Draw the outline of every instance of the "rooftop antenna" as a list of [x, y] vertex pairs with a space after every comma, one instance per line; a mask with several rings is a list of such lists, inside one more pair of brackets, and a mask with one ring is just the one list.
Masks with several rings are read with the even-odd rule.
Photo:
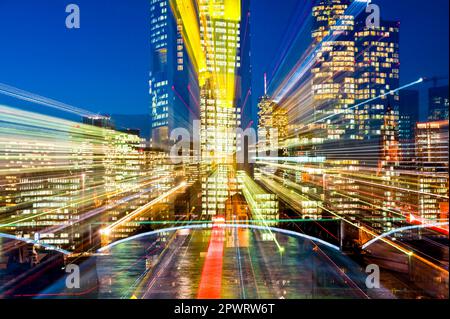
[[264, 95], [267, 96], [267, 75], [268, 74], [264, 73]]

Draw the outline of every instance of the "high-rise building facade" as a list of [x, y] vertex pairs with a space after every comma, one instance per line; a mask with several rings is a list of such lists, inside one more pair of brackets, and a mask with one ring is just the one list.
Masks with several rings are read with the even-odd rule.
[[355, 102], [355, 81], [354, 77], [355, 67], [355, 50], [354, 31], [355, 17], [347, 13], [351, 0], [318, 0], [312, 9], [313, 23], [312, 37], [316, 50], [315, 63], [312, 69], [313, 83], [313, 97], [315, 102], [315, 118], [319, 120], [333, 114], [338, 114], [332, 123], [328, 123], [325, 137], [329, 140], [338, 140], [345, 135], [346, 131], [349, 127], [348, 114], [352, 110], [344, 111]]
[[246, 40], [249, 35], [248, 23], [249, 13], [249, 1], [243, 0], [224, 0], [220, 1], [206, 0], [200, 0], [197, 5], [200, 18], [200, 34], [201, 48], [205, 57], [205, 67], [199, 71], [201, 90], [200, 96], [201, 140], [202, 178], [202, 214], [206, 219], [210, 216], [225, 214], [226, 200], [237, 192], [236, 167], [237, 135], [237, 128], [241, 126], [244, 103], [248, 103], [248, 99], [242, 97], [245, 92], [244, 84], [249, 82], [248, 78], [244, 81], [242, 75], [249, 77], [242, 68], [242, 66], [250, 67], [248, 60], [250, 41]]
[[151, 61], [149, 87], [151, 99], [152, 133], [152, 147], [167, 150], [171, 147], [170, 135], [174, 128], [190, 128], [192, 119], [198, 116], [198, 86], [194, 69], [186, 49], [183, 37], [183, 26], [180, 20], [173, 13], [169, 0], [151, 0], [150, 11], [150, 31]]
[[287, 131], [288, 121], [287, 112], [273, 101], [269, 96], [265, 95], [260, 100], [258, 104], [258, 135], [259, 139], [258, 148], [260, 152], [269, 151], [271, 147], [278, 147], [279, 149], [283, 149], [287, 135]]
[[[399, 164], [398, 110], [399, 106], [399, 97], [395, 90], [399, 88], [400, 65], [399, 48], [399, 22], [381, 21], [379, 26], [366, 24], [365, 2], [342, 0], [315, 0], [312, 10], [313, 21], [312, 34], [315, 50], [315, 62], [312, 68], [312, 91], [314, 103], [314, 116], [304, 134], [306, 138], [312, 134], [315, 139], [310, 147], [302, 147], [299, 151], [318, 156], [325, 155], [327, 164], [333, 173], [324, 177], [322, 193], [325, 203], [332, 211], [354, 218], [359, 214], [365, 214], [368, 206], [370, 211], [385, 217], [386, 212], [379, 207], [394, 207], [398, 199], [396, 194], [390, 190], [399, 178], [392, 172]], [[371, 187], [355, 178], [356, 173], [371, 176], [382, 174], [385, 181], [379, 188]], [[378, 194], [389, 199], [380, 202], [376, 199]], [[364, 194], [373, 194], [369, 198]]]
[[[349, 107], [355, 103], [356, 94], [355, 73], [355, 54], [356, 50], [354, 34], [355, 30], [355, 16], [349, 13], [349, 9], [352, 4], [351, 0], [316, 0], [312, 8], [313, 23], [312, 30], [313, 45], [315, 46], [315, 62], [311, 70], [312, 78], [312, 91], [314, 103], [314, 115], [312, 121], [314, 137], [317, 145], [312, 145], [311, 150], [343, 147], [340, 143], [350, 140], [349, 132], [355, 126], [354, 119], [354, 110]], [[341, 179], [339, 173], [335, 177], [331, 178], [329, 183], [323, 183], [323, 191], [325, 200], [332, 209], [343, 214], [356, 214], [356, 202], [351, 198], [340, 196], [339, 192], [352, 192], [353, 182], [348, 179]], [[341, 158], [329, 158], [329, 164], [335, 166], [337, 170], [351, 163]], [[310, 151], [309, 146], [302, 151]]]
[[418, 215], [426, 221], [448, 220], [448, 204], [449, 184], [449, 175], [448, 159], [449, 153], [448, 149], [449, 145], [449, 120], [441, 121], [417, 123], [416, 145], [417, 166], [419, 172], [418, 177]]
[[358, 18], [356, 22], [355, 34], [356, 54], [356, 66], [355, 79], [357, 86], [356, 97], [357, 103], [361, 105], [357, 109], [355, 114], [358, 125], [357, 131], [362, 139], [375, 139], [381, 135], [381, 129], [384, 123], [384, 117], [390, 107], [397, 114], [399, 107], [399, 97], [398, 93], [386, 94], [397, 89], [400, 83], [399, 77], [400, 71], [399, 44], [399, 22], [381, 21], [380, 27], [367, 27], [364, 14], [362, 18]]
[[[360, 136], [361, 144], [366, 150], [358, 160], [362, 169], [361, 173], [370, 176], [374, 175], [372, 169], [376, 169], [376, 176], [384, 176], [379, 188], [368, 187], [364, 183], [358, 186], [361, 193], [373, 193], [373, 198], [370, 202], [376, 207], [382, 207], [388, 209], [395, 209], [400, 200], [398, 192], [393, 192], [391, 187], [395, 187], [399, 178], [396, 171], [400, 165], [399, 142], [399, 94], [396, 90], [400, 87], [400, 67], [399, 42], [400, 22], [380, 20], [380, 26], [367, 26], [366, 15], [362, 14], [356, 19], [355, 38], [357, 51], [356, 56], [356, 70], [355, 75], [357, 86], [357, 107], [355, 111], [356, 129], [356, 134]], [[389, 217], [386, 211], [382, 209], [371, 209], [373, 215], [377, 215], [380, 219]], [[391, 225], [387, 223], [383, 225], [375, 225], [382, 231], [390, 230]]]
[[429, 89], [429, 112], [428, 121], [441, 121], [449, 119], [449, 86], [433, 87]]

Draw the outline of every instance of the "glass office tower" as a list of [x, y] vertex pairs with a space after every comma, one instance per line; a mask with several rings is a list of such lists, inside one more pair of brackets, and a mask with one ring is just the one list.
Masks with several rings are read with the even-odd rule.
[[205, 56], [205, 67], [199, 70], [199, 81], [201, 85], [201, 101], [200, 105], [201, 131], [202, 187], [202, 214], [204, 218], [217, 215], [225, 215], [226, 199], [237, 192], [236, 167], [237, 133], [236, 129], [242, 126], [242, 119], [244, 103], [248, 103], [248, 99], [243, 98], [244, 93], [249, 91], [250, 82], [247, 77], [244, 83], [241, 75], [250, 70], [250, 65], [248, 61], [250, 48], [249, 33], [249, 1], [233, 0], [199, 0], [199, 6], [201, 47]]
[[198, 112], [196, 105], [198, 104], [198, 86], [194, 68], [187, 53], [183, 37], [183, 26], [181, 22], [173, 13], [169, 0], [151, 0], [150, 12], [151, 18], [150, 26], [151, 62], [150, 70], [149, 91], [151, 99], [152, 133], [152, 146], [159, 149], [168, 150], [173, 143], [170, 139], [170, 134], [174, 128], [191, 128], [192, 122]]

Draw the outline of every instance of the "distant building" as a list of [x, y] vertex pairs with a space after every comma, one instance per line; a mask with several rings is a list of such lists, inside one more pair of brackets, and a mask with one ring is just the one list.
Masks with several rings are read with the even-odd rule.
[[[174, 172], [165, 153], [145, 151], [145, 141], [134, 131], [121, 132], [111, 129], [109, 118], [105, 116], [85, 117], [83, 123], [64, 121], [58, 121], [57, 127], [51, 117], [38, 117], [25, 113], [21, 118], [15, 118], [8, 122], [0, 122], [0, 128], [4, 130], [15, 126], [17, 133], [3, 143], [2, 151], [5, 158], [4, 165], [10, 169], [0, 175], [0, 213], [4, 218], [4, 232], [17, 236], [76, 252], [87, 251], [98, 244], [101, 225], [113, 223], [146, 204], [163, 192], [171, 189]], [[140, 226], [135, 224], [127, 224], [111, 234], [110, 239], [126, 237]], [[35, 126], [28, 125], [31, 119]]]
[[109, 115], [99, 115], [97, 116], [93, 116], [83, 117], [82, 120], [83, 124], [90, 125], [102, 128], [109, 128], [113, 130], [114, 126]]
[[250, 210], [247, 202], [244, 196], [240, 193], [236, 193], [227, 199], [225, 204], [226, 208], [226, 219], [229, 220], [248, 221], [251, 217]]
[[140, 130], [140, 136], [144, 138], [149, 141], [151, 140], [151, 126], [152, 118], [150, 113], [144, 113], [142, 114], [112, 114], [111, 117], [114, 127], [119, 130], [126, 129]]
[[[446, 215], [444, 219], [448, 221], [449, 170], [448, 162], [449, 150], [449, 120], [444, 121], [417, 123], [416, 147], [417, 167], [419, 172], [418, 177], [418, 188], [419, 193], [418, 200], [418, 212], [420, 217], [429, 220], [437, 220]], [[447, 212], [441, 211], [447, 207]]]
[[399, 139], [401, 151], [402, 161], [410, 162], [414, 157], [415, 153], [415, 149], [414, 145], [415, 137], [416, 125], [419, 120], [420, 111], [419, 108], [419, 91], [415, 90], [401, 90], [400, 93], [399, 124]]
[[433, 87], [429, 89], [429, 112], [428, 121], [438, 121], [449, 120], [449, 86]]
[[119, 131], [127, 134], [136, 136], [140, 137], [141, 135], [141, 130], [139, 129], [131, 129], [127, 128]]
[[260, 100], [258, 104], [258, 136], [260, 140], [258, 144], [259, 151], [268, 150], [269, 147], [273, 147], [275, 142], [276, 142], [279, 149], [283, 149], [287, 135], [288, 118], [286, 110], [282, 108], [278, 105], [265, 94]]

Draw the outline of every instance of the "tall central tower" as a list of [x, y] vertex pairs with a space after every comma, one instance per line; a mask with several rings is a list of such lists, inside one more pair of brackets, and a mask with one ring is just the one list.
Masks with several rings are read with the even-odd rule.
[[248, 49], [243, 51], [242, 38], [246, 36], [248, 23], [249, 9], [248, 1], [242, 0], [199, 0], [200, 34], [201, 46], [205, 55], [205, 67], [199, 70], [200, 96], [201, 139], [202, 181], [202, 211], [204, 219], [212, 216], [225, 214], [225, 202], [236, 191], [236, 184], [235, 164], [237, 145], [237, 128], [241, 126], [241, 117], [243, 104], [242, 94], [241, 59], [249, 55]]
[[214, 165], [221, 164], [233, 164], [236, 150], [236, 141], [235, 136], [236, 128], [240, 123], [240, 113], [236, 105], [236, 93], [237, 70], [240, 66], [238, 52], [240, 44], [240, 29], [241, 13], [240, 0], [199, 0], [201, 44], [206, 56], [206, 68], [199, 71], [200, 80], [203, 84], [201, 91], [202, 150], [202, 156], [205, 163]]
[[217, 215], [225, 216], [227, 199], [237, 192], [236, 165], [236, 154], [242, 146], [239, 142], [241, 138], [238, 128], [246, 128], [252, 125], [251, 91], [250, 36], [250, 0], [170, 0], [171, 5], [178, 19], [183, 26], [183, 37], [189, 55], [194, 63], [197, 76], [199, 91], [199, 102], [196, 106], [199, 110], [200, 125], [193, 127], [201, 138], [195, 140], [195, 146], [200, 148], [199, 157], [201, 176], [202, 198], [202, 218], [207, 219]]

